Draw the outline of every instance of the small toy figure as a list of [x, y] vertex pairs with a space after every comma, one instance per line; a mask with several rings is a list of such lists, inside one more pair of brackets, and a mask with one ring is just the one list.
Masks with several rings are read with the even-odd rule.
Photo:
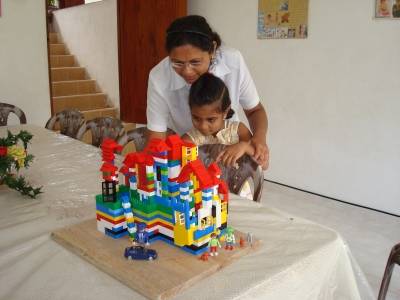
[[253, 235], [251, 233], [247, 233], [247, 241], [250, 245], [251, 246], [252, 246], [253, 240]]
[[204, 253], [200, 256], [200, 260], [204, 261], [208, 261], [209, 255], [209, 254], [210, 253], [206, 252]]
[[148, 232], [145, 231], [146, 227], [146, 224], [144, 223], [137, 223], [137, 230], [135, 234], [135, 240], [134, 242], [138, 243], [140, 245], [149, 245], [149, 236]]
[[246, 245], [245, 239], [241, 236], [240, 239], [239, 243], [240, 247], [240, 248], [244, 248]]
[[210, 248], [210, 256], [217, 256], [218, 254], [217, 249], [217, 245], [220, 249], [221, 247], [221, 245], [218, 238], [217, 237], [216, 233], [212, 233], [211, 236], [211, 240], [210, 240], [208, 245]]
[[228, 250], [233, 250], [233, 245], [236, 243], [234, 233], [234, 229], [232, 227], [228, 226], [226, 230], [225, 237], [225, 249]]

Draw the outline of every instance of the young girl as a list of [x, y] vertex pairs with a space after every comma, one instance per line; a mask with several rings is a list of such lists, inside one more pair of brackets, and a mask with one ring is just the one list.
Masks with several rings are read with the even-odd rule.
[[[192, 142], [199, 146], [205, 144], [222, 144], [229, 145], [217, 158], [217, 162], [221, 161], [224, 165], [231, 166], [235, 166], [238, 159], [245, 154], [252, 156], [254, 155], [254, 148], [250, 142], [252, 135], [249, 129], [241, 122], [228, 120], [233, 116], [234, 112], [231, 108], [231, 102], [228, 90], [223, 81], [210, 73], [205, 73], [199, 77], [199, 79], [192, 84], [189, 96], [189, 106], [191, 111], [192, 121], [194, 128], [182, 136], [182, 139]], [[267, 163], [264, 163], [263, 169], [267, 169]]]

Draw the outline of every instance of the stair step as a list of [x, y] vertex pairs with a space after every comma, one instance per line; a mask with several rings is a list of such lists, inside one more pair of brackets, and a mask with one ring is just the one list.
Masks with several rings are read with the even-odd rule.
[[111, 107], [111, 108], [91, 109], [92, 110], [81, 111], [84, 115], [85, 116], [85, 120], [90, 120], [99, 117], [112, 117], [117, 118], [118, 116], [117, 108]]
[[49, 32], [49, 42], [50, 44], [54, 44], [59, 42], [59, 37], [58, 33], [53, 32]]
[[63, 110], [68, 109], [76, 109], [82, 111], [87, 111], [92, 109], [96, 109], [107, 108], [106, 94], [102, 93], [97, 93], [93, 94], [78, 95], [70, 96], [65, 96], [53, 97], [53, 109], [55, 114]]
[[73, 55], [50, 55], [50, 64], [51, 68], [64, 67], [71, 67], [75, 66], [75, 59]]
[[51, 78], [52, 82], [63, 81], [77, 80], [81, 80], [86, 79], [86, 75], [85, 68], [81, 67], [62, 67], [60, 68], [51, 68]]
[[50, 51], [50, 55], [60, 55], [69, 54], [64, 44], [60, 43], [56, 44], [49, 44]]
[[79, 95], [86, 94], [90, 94], [98, 92], [96, 88], [96, 81], [94, 80], [75, 80], [71, 81], [63, 81], [53, 82], [52, 85], [52, 92], [54, 97], [60, 96]]

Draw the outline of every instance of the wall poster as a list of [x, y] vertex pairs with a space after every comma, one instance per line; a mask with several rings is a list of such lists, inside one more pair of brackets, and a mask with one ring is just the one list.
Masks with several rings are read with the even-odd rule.
[[386, 18], [390, 19], [392, 18], [396, 19], [396, 18], [400, 19], [400, 0], [375, 0], [375, 17], [378, 18]]
[[308, 6], [309, 0], [259, 0], [258, 4], [258, 28], [257, 35], [258, 39], [290, 39], [294, 38], [301, 39], [307, 38], [308, 32]]

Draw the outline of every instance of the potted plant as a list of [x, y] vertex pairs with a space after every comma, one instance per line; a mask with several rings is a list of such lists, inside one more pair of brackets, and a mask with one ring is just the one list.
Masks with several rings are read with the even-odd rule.
[[41, 188], [43, 187], [36, 188], [32, 187], [26, 180], [24, 176], [18, 175], [19, 170], [22, 168], [28, 168], [33, 159], [33, 155], [27, 153], [27, 146], [33, 136], [28, 131], [21, 130], [16, 136], [9, 131], [6, 138], [0, 138], [0, 184], [5, 184], [11, 188], [17, 190], [22, 194], [34, 198], [39, 194], [42, 193]]

